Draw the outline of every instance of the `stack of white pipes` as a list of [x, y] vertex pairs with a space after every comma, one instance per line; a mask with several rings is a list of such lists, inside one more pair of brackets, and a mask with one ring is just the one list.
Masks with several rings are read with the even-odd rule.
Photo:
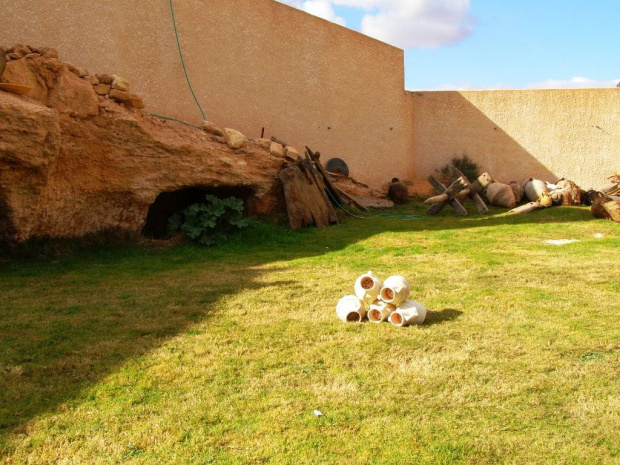
[[337, 316], [344, 322], [361, 322], [367, 317], [370, 322], [380, 323], [386, 320], [396, 326], [405, 326], [424, 323], [427, 312], [426, 307], [420, 303], [412, 300], [408, 300], [411, 294], [411, 287], [408, 281], [402, 276], [391, 276], [382, 282], [379, 278], [370, 271], [357, 278], [354, 287], [355, 295], [348, 295], [340, 299], [336, 307]]

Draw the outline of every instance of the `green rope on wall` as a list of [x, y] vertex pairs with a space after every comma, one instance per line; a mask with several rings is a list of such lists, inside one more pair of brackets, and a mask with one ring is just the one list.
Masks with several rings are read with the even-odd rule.
[[151, 116], [164, 120], [176, 122], [184, 125], [199, 129], [203, 129], [201, 128], [203, 127], [192, 124], [186, 122], [178, 119], [158, 114], [145, 111], [144, 113], [150, 116]]
[[174, 28], [177, 45], [182, 65], [188, 86], [193, 97], [201, 113], [203, 120], [207, 120], [205, 114], [197, 98], [188, 75], [180, 43], [178, 31], [173, 5], [173, 0], [169, 0], [170, 9]]

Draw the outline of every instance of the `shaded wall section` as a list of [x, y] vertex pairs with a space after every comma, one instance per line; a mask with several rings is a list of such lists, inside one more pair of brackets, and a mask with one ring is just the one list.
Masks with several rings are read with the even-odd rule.
[[600, 188], [609, 184], [607, 177], [620, 171], [620, 89], [600, 89], [520, 90], [414, 92], [409, 93], [413, 112], [415, 149], [414, 153], [416, 178], [424, 179], [453, 158], [466, 154], [498, 180], [507, 182], [535, 177], [553, 182], [562, 177], [570, 178], [583, 188]]
[[[302, 150], [305, 144], [322, 153], [324, 162], [335, 156], [344, 159], [356, 179], [378, 186], [395, 176], [408, 177], [413, 173], [412, 122], [405, 91], [403, 54], [401, 50], [272, 0], [184, 0], [174, 2], [179, 37], [191, 83], [208, 119], [221, 126], [235, 128], [252, 138], [260, 137], [263, 127], [266, 137], [275, 135]], [[188, 88], [179, 56], [169, 3], [164, 0], [89, 2], [81, 0], [12, 0], [0, 2], [1, 29], [0, 44], [8, 46], [18, 43], [52, 47], [59, 50], [60, 58], [86, 68], [92, 73], [119, 74], [131, 82], [132, 90], [143, 97], [147, 110], [197, 124], [201, 123], [202, 117]]]

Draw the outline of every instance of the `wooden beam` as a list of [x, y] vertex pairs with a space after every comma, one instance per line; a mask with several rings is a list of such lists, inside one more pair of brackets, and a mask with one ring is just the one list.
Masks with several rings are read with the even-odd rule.
[[[458, 216], [467, 216], [468, 212], [458, 200], [450, 195], [449, 196], [449, 200], [434, 204], [428, 210], [428, 214], [434, 215], [443, 209], [446, 205], [450, 205]], [[431, 175], [428, 179], [429, 182], [439, 194], [447, 193], [448, 189], [444, 185]], [[459, 181], [460, 178], [451, 184], [454, 190], [457, 190], [458, 186], [465, 181]]]
[[320, 161], [318, 152], [315, 154], [310, 148], [306, 146], [306, 153], [314, 163], [316, 167], [319, 172], [323, 176], [325, 185], [327, 189], [336, 201], [342, 205], [344, 203], [339, 193], [332, 183], [326, 171], [323, 167]]

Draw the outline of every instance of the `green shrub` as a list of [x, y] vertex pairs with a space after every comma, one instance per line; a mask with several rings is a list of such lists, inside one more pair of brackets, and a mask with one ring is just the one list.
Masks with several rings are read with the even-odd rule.
[[465, 152], [461, 157], [453, 157], [450, 164], [444, 165], [439, 171], [444, 181], [449, 183], [457, 178], [453, 168], [454, 167], [461, 171], [470, 182], [472, 182], [480, 176], [479, 167]]
[[234, 197], [222, 199], [212, 195], [206, 195], [206, 203], [193, 204], [181, 212], [173, 215], [168, 222], [168, 231], [172, 234], [179, 232], [190, 239], [206, 246], [213, 245], [226, 241], [231, 233], [248, 225], [248, 221], [243, 215], [243, 201]]

